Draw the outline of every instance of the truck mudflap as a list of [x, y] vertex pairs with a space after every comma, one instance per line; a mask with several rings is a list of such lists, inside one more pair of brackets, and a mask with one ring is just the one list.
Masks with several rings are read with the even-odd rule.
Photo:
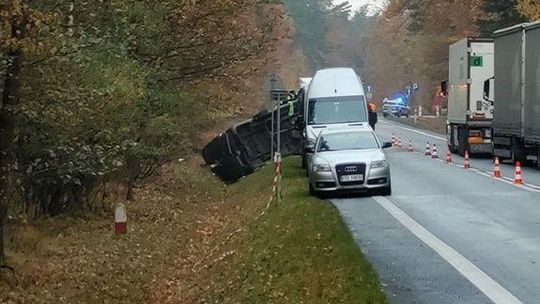
[[[216, 137], [205, 146], [202, 153], [205, 162], [219, 178], [226, 182], [233, 182], [244, 176], [248, 175], [271, 160], [272, 120], [272, 111], [265, 111], [260, 112], [251, 119], [235, 125]], [[295, 100], [282, 103], [279, 110], [281, 121], [281, 152], [282, 156], [301, 154], [303, 137], [301, 131], [303, 107], [303, 103]], [[274, 137], [274, 146], [278, 137]]]

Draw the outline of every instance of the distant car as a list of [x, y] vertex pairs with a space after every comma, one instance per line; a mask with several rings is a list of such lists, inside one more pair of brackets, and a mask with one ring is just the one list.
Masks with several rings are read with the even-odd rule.
[[391, 143], [381, 143], [371, 128], [365, 127], [350, 127], [341, 129], [322, 131], [318, 137], [315, 146], [308, 152], [313, 153], [308, 162], [309, 186], [310, 194], [318, 196], [322, 194], [342, 190], [363, 190], [376, 192], [381, 195], [391, 195], [391, 185], [390, 168], [382, 149], [391, 147]]
[[383, 116], [386, 117], [391, 115], [399, 117], [403, 116], [408, 117], [409, 117], [410, 113], [410, 107], [407, 107], [409, 106], [403, 104], [396, 100], [387, 100], [383, 105]]

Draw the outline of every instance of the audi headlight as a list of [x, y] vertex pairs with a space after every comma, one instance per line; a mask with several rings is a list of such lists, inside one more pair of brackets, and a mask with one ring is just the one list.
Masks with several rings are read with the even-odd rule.
[[317, 172], [330, 172], [331, 170], [331, 168], [329, 164], [315, 164], [314, 167], [314, 171]]
[[378, 161], [373, 161], [371, 164], [371, 169], [375, 169], [386, 168], [387, 166], [387, 161], [385, 160], [380, 160]]

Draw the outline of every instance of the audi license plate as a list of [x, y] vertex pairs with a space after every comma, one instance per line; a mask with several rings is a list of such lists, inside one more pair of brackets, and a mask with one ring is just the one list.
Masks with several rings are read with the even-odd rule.
[[355, 175], [344, 175], [340, 177], [340, 181], [343, 182], [352, 182], [363, 181], [364, 177], [362, 174], [357, 174]]

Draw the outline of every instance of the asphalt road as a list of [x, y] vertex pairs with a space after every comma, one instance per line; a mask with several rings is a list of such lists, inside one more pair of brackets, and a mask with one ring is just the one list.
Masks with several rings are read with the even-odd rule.
[[[471, 159], [473, 170], [467, 170], [459, 166], [464, 161], [454, 154], [452, 165], [423, 156], [426, 142], [437, 144], [441, 157], [447, 152], [444, 136], [381, 120], [377, 125], [377, 133], [382, 140], [389, 141], [394, 133], [404, 141], [403, 148], [392, 148], [387, 151], [392, 173], [393, 195], [389, 197], [362, 197], [333, 199], [358, 243], [379, 274], [390, 303], [540, 303], [540, 171], [534, 168], [524, 168], [525, 186], [516, 186], [511, 181], [513, 169], [511, 165], [501, 165], [505, 179], [496, 179], [490, 176], [492, 165], [489, 159]], [[406, 152], [409, 141], [413, 143], [416, 153]]]

